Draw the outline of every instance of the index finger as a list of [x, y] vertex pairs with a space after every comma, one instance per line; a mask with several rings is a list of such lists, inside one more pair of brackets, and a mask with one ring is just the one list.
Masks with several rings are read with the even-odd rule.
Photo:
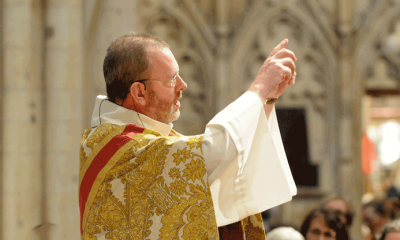
[[292, 59], [293, 61], [297, 61], [297, 59], [294, 53], [294, 52], [291, 51], [285, 48], [280, 50], [273, 56], [278, 59], [282, 59], [286, 57], [288, 57]]
[[287, 40], [286, 38], [280, 42], [271, 52], [269, 56], [270, 57], [274, 56], [277, 52], [287, 46], [288, 42], [288, 38]]

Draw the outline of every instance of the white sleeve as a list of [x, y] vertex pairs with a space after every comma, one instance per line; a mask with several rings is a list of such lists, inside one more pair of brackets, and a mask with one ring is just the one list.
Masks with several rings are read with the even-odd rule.
[[257, 94], [251, 92], [247, 92], [219, 113], [208, 123], [203, 139], [203, 150], [218, 226], [222, 226], [236, 222], [248, 216], [261, 212], [290, 200], [297, 190], [286, 158], [280, 134], [274, 109], [268, 122], [266, 118], [262, 103]]

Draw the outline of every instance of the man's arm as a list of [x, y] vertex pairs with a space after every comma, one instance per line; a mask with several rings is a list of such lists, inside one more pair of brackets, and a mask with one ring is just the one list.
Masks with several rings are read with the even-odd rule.
[[[288, 85], [290, 86], [295, 83], [296, 73], [296, 68], [294, 63], [297, 59], [292, 51], [285, 48], [288, 43], [288, 39], [285, 39], [275, 47], [261, 67], [254, 81], [251, 85], [248, 90], [257, 93], [263, 103], [268, 99], [273, 98], [278, 98], [284, 91]], [[273, 104], [265, 104], [264, 109], [268, 119], [273, 108]]]
[[[290, 200], [296, 192], [295, 186], [287, 162], [279, 132], [275, 115], [271, 115], [273, 104], [264, 105], [266, 99], [279, 97], [288, 85], [293, 85], [295, 80], [295, 64], [296, 58], [292, 52], [284, 48], [288, 42], [285, 38], [272, 52], [261, 68], [255, 80], [246, 93], [215, 116], [209, 123], [204, 134], [203, 143], [204, 156], [216, 214], [218, 226], [226, 225]], [[267, 123], [267, 118], [271, 116], [271, 122]]]
[[223, 226], [291, 200], [296, 193], [296, 188], [285, 155], [277, 124], [276, 115], [272, 113], [268, 122], [259, 96], [253, 92], [248, 91], [215, 116], [209, 123], [203, 136], [203, 154], [215, 209], [218, 226]]

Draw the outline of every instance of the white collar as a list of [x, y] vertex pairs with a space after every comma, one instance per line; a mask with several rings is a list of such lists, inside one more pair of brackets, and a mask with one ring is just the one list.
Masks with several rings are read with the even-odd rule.
[[[131, 123], [136, 125], [141, 126], [155, 130], [166, 136], [171, 132], [173, 125], [172, 123], [168, 124], [163, 123], [146, 116], [146, 115], [137, 112], [118, 105], [108, 100], [106, 96], [98, 95], [96, 99], [95, 105], [93, 111], [91, 124], [92, 128], [99, 126], [101, 119], [101, 124], [108, 123], [120, 125], [125, 125]], [[100, 109], [100, 114], [98, 113]]]

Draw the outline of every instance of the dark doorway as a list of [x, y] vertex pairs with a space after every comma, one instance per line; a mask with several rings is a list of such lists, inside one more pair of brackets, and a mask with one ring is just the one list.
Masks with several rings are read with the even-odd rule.
[[282, 108], [276, 110], [278, 121], [283, 143], [292, 174], [295, 182], [297, 186], [312, 187], [318, 187], [318, 166], [310, 164], [308, 138], [306, 120], [306, 113], [305, 109], [299, 108]]

